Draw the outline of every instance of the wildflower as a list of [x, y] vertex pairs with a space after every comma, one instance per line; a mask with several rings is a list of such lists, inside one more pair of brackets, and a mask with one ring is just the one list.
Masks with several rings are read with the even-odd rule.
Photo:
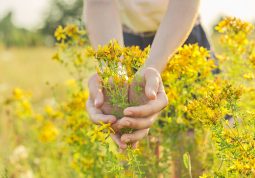
[[83, 63], [84, 61], [81, 53], [77, 53], [76, 56], [75, 60], [73, 61], [75, 66], [78, 67], [80, 67]]
[[233, 17], [227, 17], [219, 23], [215, 28], [218, 32], [223, 33], [235, 33], [244, 32], [246, 34], [250, 34], [254, 28], [254, 27], [251, 23], [245, 22], [240, 19]]
[[68, 79], [70, 80], [66, 80], [65, 83], [66, 86], [72, 88], [76, 88], [77, 87], [77, 83], [75, 79]]
[[52, 56], [52, 59], [57, 61], [61, 61], [60, 57], [58, 52], [56, 53]]
[[17, 164], [19, 162], [23, 160], [26, 160], [28, 157], [28, 153], [27, 149], [24, 145], [20, 145], [16, 147], [12, 153], [9, 159], [11, 160], [9, 161], [13, 164]]
[[71, 37], [72, 38], [77, 38], [78, 36], [78, 27], [77, 26], [73, 24], [71, 24], [67, 25], [64, 29], [64, 30], [67, 36]]
[[211, 71], [214, 67], [214, 63], [213, 65], [212, 61], [208, 61], [209, 56], [209, 52], [206, 49], [195, 44], [196, 45], [186, 45], [178, 50], [177, 54], [172, 57], [169, 62], [162, 76], [163, 80], [165, 80], [166, 81], [170, 79], [166, 77], [167, 73], [172, 73], [174, 74], [176, 78], [180, 78], [182, 76], [192, 77], [193, 78], [198, 76], [198, 74], [202, 77], [209, 76]]
[[230, 84], [226, 82], [223, 82], [216, 85], [212, 86], [211, 87], [204, 95], [198, 99], [193, 100], [188, 103], [187, 108], [187, 114], [188, 118], [191, 118], [192, 120], [187, 119], [187, 122], [197, 122], [197, 121], [202, 123], [205, 125], [212, 125], [216, 124], [223, 119], [226, 114], [231, 114], [233, 111], [232, 105], [239, 99], [241, 94], [241, 90], [238, 88], [236, 88]]
[[248, 80], [250, 80], [254, 79], [254, 75], [251, 73], [247, 73], [243, 75], [244, 78]]
[[36, 121], [43, 121], [44, 119], [44, 117], [40, 114], [36, 113], [38, 114], [34, 114], [34, 116], [32, 117], [34, 117]]
[[42, 142], [50, 142], [55, 140], [59, 134], [59, 130], [57, 129], [53, 123], [49, 122], [46, 123], [46, 125], [45, 123], [41, 129], [39, 137]]
[[89, 96], [89, 94], [87, 90], [83, 90], [85, 91], [79, 91], [72, 94], [72, 98], [71, 99], [67, 104], [67, 106], [69, 110], [80, 111], [85, 111], [83, 110], [87, 107], [85, 105], [87, 100]]
[[25, 119], [30, 118], [33, 116], [33, 110], [31, 105], [29, 101], [25, 99], [26, 100], [22, 100], [17, 103], [16, 114], [18, 117], [19, 118]]
[[54, 108], [49, 105], [46, 105], [44, 108], [45, 113], [49, 118], [54, 119], [59, 119], [63, 118], [63, 114], [57, 109], [52, 109]]
[[23, 91], [19, 88], [15, 88], [13, 91], [13, 95], [15, 99], [21, 99], [23, 96]]
[[245, 22], [237, 18], [227, 17], [218, 24], [215, 28], [218, 32], [222, 34], [221, 39], [222, 43], [226, 45], [225, 46], [235, 54], [242, 54], [246, 51], [247, 47], [249, 44], [248, 36], [250, 35], [254, 28], [254, 27], [251, 23]]
[[12, 92], [13, 98], [16, 100], [20, 100], [27, 99], [32, 95], [29, 93], [24, 91], [20, 88], [14, 88]]
[[56, 37], [57, 41], [61, 41], [66, 39], [66, 35], [65, 31], [61, 25], [59, 26], [58, 26], [55, 32], [54, 36]]
[[100, 126], [95, 126], [93, 130], [89, 132], [88, 131], [88, 136], [91, 137], [91, 141], [92, 143], [96, 141], [105, 142], [106, 138], [108, 138], [110, 135], [110, 133], [114, 133], [114, 131], [111, 127], [111, 123], [108, 123], [106, 124], [102, 122], [100, 122]]

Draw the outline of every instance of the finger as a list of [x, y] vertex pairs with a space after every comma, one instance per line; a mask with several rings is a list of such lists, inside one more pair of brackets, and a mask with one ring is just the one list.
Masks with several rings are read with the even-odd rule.
[[115, 116], [111, 115], [104, 115], [101, 110], [95, 107], [91, 99], [88, 99], [87, 103], [86, 104], [86, 108], [91, 119], [94, 123], [99, 124], [101, 123], [99, 122], [109, 123], [113, 123], [117, 121], [115, 120], [117, 120]]
[[98, 108], [99, 108], [103, 105], [104, 101], [104, 97], [103, 93], [101, 89], [100, 88], [97, 92], [96, 97], [94, 103], [94, 105]]
[[154, 114], [159, 112], [164, 108], [166, 107], [168, 103], [168, 99], [164, 91], [162, 90], [160, 91], [159, 91], [156, 99], [154, 100], [150, 100], [147, 104], [138, 106], [129, 107], [124, 110], [124, 114], [125, 116], [140, 117], [146, 117]]
[[125, 128], [141, 129], [145, 129], [151, 127], [151, 126], [154, 122], [156, 119], [158, 114], [155, 114], [151, 116], [146, 118], [138, 118], [124, 117], [119, 120], [114, 124], [113, 125], [113, 129], [117, 131], [122, 129]]
[[94, 74], [89, 80], [88, 85], [89, 89], [90, 97], [94, 102], [94, 105], [99, 108], [100, 107], [101, 107], [104, 101], [104, 95], [103, 97], [102, 87], [99, 76], [96, 74]]
[[135, 142], [140, 140], [143, 139], [147, 134], [148, 136], [149, 129], [142, 129], [144, 130], [139, 130], [132, 132], [134, 133], [127, 134], [123, 134], [121, 137], [121, 141], [125, 143]]
[[126, 143], [121, 141], [120, 136], [119, 134], [115, 134], [111, 133], [110, 135], [114, 142], [118, 145], [121, 150], [126, 149], [127, 148], [127, 144]]
[[149, 68], [147, 69], [146, 69], [144, 74], [145, 84], [145, 95], [150, 99], [156, 99], [156, 95], [158, 92], [160, 81], [161, 80], [160, 75], [154, 68]]

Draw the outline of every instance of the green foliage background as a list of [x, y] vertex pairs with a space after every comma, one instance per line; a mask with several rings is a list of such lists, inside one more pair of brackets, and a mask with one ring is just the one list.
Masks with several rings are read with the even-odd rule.
[[41, 26], [37, 29], [32, 29], [30, 30], [18, 27], [12, 22], [13, 14], [12, 12], [8, 12], [0, 21], [0, 44], [9, 47], [16, 46], [20, 47], [29, 46], [40, 46], [44, 45], [49, 46], [53, 46], [55, 42], [52, 34], [53, 34], [55, 30], [58, 25], [64, 25], [69, 23], [73, 23], [80, 24], [82, 15], [83, 4], [83, 0], [51, 0], [50, 4], [50, 8], [45, 11], [43, 19], [43, 23], [37, 26]]

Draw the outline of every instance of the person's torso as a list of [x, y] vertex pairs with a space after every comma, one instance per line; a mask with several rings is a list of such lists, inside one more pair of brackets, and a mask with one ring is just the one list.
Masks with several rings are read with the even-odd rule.
[[161, 21], [165, 14], [167, 10], [169, 0], [117, 0], [121, 17], [122, 24], [131, 30], [135, 32], [152, 32], [157, 30], [159, 26]]

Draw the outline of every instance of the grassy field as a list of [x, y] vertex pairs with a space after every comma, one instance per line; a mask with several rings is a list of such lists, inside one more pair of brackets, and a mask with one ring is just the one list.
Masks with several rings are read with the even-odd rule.
[[[0, 50], [0, 103], [11, 94], [13, 88], [21, 88], [32, 93], [32, 97], [33, 103], [41, 103], [46, 104], [52, 101], [52, 90], [50, 86], [54, 86], [56, 84], [63, 84], [67, 80], [71, 78], [71, 76], [65, 69], [65, 68], [54, 61], [50, 59], [55, 50], [54, 48], [50, 49], [45, 47], [29, 48], [11, 48], [7, 49], [2, 47]], [[5, 112], [0, 112], [0, 134], [0, 178], [3, 175], [2, 170], [7, 166], [3, 163], [8, 160], [14, 149], [19, 142], [24, 142], [21, 140], [26, 140], [27, 138], [22, 138], [15, 134], [15, 127], [16, 121], [5, 113], [9, 111], [0, 107], [0, 109]], [[34, 145], [30, 145], [36, 150], [41, 149]], [[52, 164], [50, 160], [45, 160]], [[51, 167], [56, 168], [56, 165]], [[61, 90], [59, 94], [61, 96]], [[28, 134], [28, 139], [30, 137]]]
[[[33, 94], [33, 99], [39, 101], [44, 98], [51, 95], [51, 88], [45, 83], [50, 83], [51, 85], [64, 83], [67, 80], [72, 78], [70, 74], [65, 68], [55, 61], [51, 60], [52, 56], [56, 49], [52, 48], [41, 47], [29, 48], [5, 48], [0, 46], [0, 101], [10, 90], [15, 87], [19, 87], [25, 90], [31, 91]], [[218, 36], [214, 36], [212, 42], [213, 46], [217, 47], [219, 44]], [[215, 48], [216, 51], [220, 51], [220, 48]], [[83, 76], [86, 78], [89, 76]]]
[[[96, 169], [97, 158], [101, 158], [102, 150], [98, 149], [100, 154], [95, 152], [95, 144], [101, 145], [100, 141], [92, 144], [91, 137], [95, 135], [88, 135], [90, 129], [94, 126], [86, 113], [85, 107], [84, 103], [88, 96], [86, 92], [79, 90], [78, 94], [74, 88], [73, 93], [68, 90], [67, 81], [73, 78], [69, 70], [55, 61], [51, 59], [57, 49], [53, 48], [40, 47], [30, 48], [5, 48], [0, 46], [0, 178], [40, 178], [57, 178], [55, 177], [68, 178], [73, 177], [82, 178], [86, 175], [96, 175], [97, 172], [101, 173], [105, 164]], [[31, 106], [34, 108], [33, 117], [18, 117], [14, 106], [4, 104], [6, 100], [12, 94], [13, 88], [17, 87], [32, 94], [31, 101]], [[240, 64], [236, 65], [232, 64], [230, 59], [230, 65], [225, 65], [220, 75], [228, 79], [228, 75], [222, 75], [225, 73], [224, 69], [230, 67], [232, 71], [234, 66], [238, 66], [234, 72], [236, 78], [230, 80], [237, 80], [237, 84], [245, 85], [247, 81], [243, 79], [243, 74], [249, 71], [247, 67], [245, 68]], [[53, 129], [48, 127], [44, 131], [43, 126], [47, 125], [50, 121], [54, 123], [59, 132], [59, 136], [52, 142], [44, 142], [38, 137], [41, 133]], [[169, 125], [163, 129], [163, 125], [158, 128], [154, 128], [154, 134], [160, 134], [159, 130], [162, 131], [161, 135], [168, 139], [177, 140], [182, 138], [174, 138], [182, 127]], [[78, 72], [80, 76], [84, 77], [85, 84], [94, 66], [89, 58], [80, 67], [86, 72]], [[253, 111], [255, 94], [253, 95], [249, 94], [242, 98], [248, 101], [242, 102], [241, 108], [247, 108], [247, 104]], [[212, 40], [213, 48], [217, 54], [225, 50], [219, 44], [219, 35], [213, 35]], [[151, 166], [148, 162], [148, 170], [152, 170], [153, 174], [161, 173], [156, 164]], [[80, 167], [83, 171], [84, 167], [93, 172], [86, 173], [87, 169], [82, 173], [76, 170], [74, 170]], [[73, 165], [71, 160], [78, 157], [80, 161]], [[169, 151], [173, 148], [167, 143], [164, 149]], [[71, 140], [76, 147], [65, 144]], [[41, 113], [41, 120], [34, 116], [38, 113]], [[65, 133], [70, 136], [68, 141], [64, 138]], [[65, 127], [63, 123], [69, 123], [69, 130]], [[169, 85], [175, 87], [172, 85], [181, 81], [179, 79]], [[55, 116], [55, 111], [60, 111], [60, 116]], [[87, 119], [87, 128], [84, 129], [84, 123]], [[72, 109], [62, 111], [66, 106]], [[185, 87], [181, 88], [186, 94], [186, 82]], [[185, 97], [180, 94], [175, 94], [180, 98]], [[147, 153], [144, 162], [149, 160]], [[52, 110], [48, 111], [46, 106], [50, 106]], [[74, 136], [68, 132], [73, 129]], [[208, 62], [207, 58], [202, 58], [204, 62]], [[173, 134], [169, 137], [170, 129]], [[78, 53], [71, 53], [72, 57]], [[204, 115], [202, 108], [201, 113], [200, 115]], [[210, 150], [205, 145], [204, 149]], [[239, 55], [238, 61], [242, 61]], [[112, 161], [114, 157], [108, 157]], [[9, 172], [5, 175], [5, 169]], [[154, 150], [145, 149], [149, 152]], [[179, 158], [183, 159], [181, 153]], [[61, 109], [56, 109], [59, 105]], [[114, 167], [115, 162], [111, 163]], [[186, 169], [183, 169], [186, 175]], [[192, 96], [190, 99], [195, 100]], [[184, 129], [183, 133], [187, 134]], [[198, 151], [197, 157], [200, 156]], [[190, 71], [198, 71], [197, 69]], [[254, 84], [250, 85], [254, 88]], [[64, 102], [60, 102], [62, 98]], [[182, 113], [184, 109], [180, 109]], [[116, 161], [116, 165], [120, 164]], [[212, 85], [208, 90], [215, 85]], [[84, 138], [86, 135], [87, 141]], [[75, 154], [70, 154], [74, 151]], [[48, 114], [50, 111], [52, 115]]]
[[[65, 81], [71, 79], [72, 77], [68, 72], [65, 67], [54, 61], [51, 58], [56, 49], [43, 47], [29, 48], [8, 48], [0, 47], [0, 102], [2, 102], [10, 95], [13, 88], [21, 88], [32, 93], [32, 99], [34, 106], [36, 103], [44, 105], [54, 100], [51, 86], [58, 85], [58, 91], [57, 96], [62, 97], [65, 93], [63, 88]], [[7, 115], [2, 113], [0, 123], [0, 145], [5, 145], [0, 147], [0, 171], [5, 167], [4, 163], [8, 160], [10, 155], [13, 154], [13, 150], [19, 145], [19, 142], [22, 143], [25, 138], [21, 138], [15, 134], [14, 126], [17, 122]], [[54, 164], [50, 167], [54, 168], [58, 167], [59, 171], [48, 170], [43, 172], [49, 172], [51, 173], [50, 177], [59, 176], [59, 172], [65, 169], [65, 165], [55, 166], [63, 162], [59, 162], [55, 163], [50, 160], [43, 160], [49, 163], [44, 163], [44, 165]], [[30, 143], [29, 147], [32, 150], [36, 150], [36, 145]], [[27, 137], [29, 140], [30, 138], [32, 135]], [[44, 150], [37, 151], [39, 153]], [[84, 76], [86, 79], [88, 76]], [[42, 174], [41, 177], [45, 177]], [[54, 172], [57, 174], [52, 174]]]
[[39, 47], [37, 48], [12, 48], [8, 49], [4, 48], [0, 48], [0, 92], [2, 96], [8, 91], [14, 87], [19, 87], [32, 92], [34, 96], [34, 98], [39, 100], [50, 94], [50, 87], [45, 84], [48, 83], [53, 84], [58, 83], [62, 83], [71, 77], [65, 69], [65, 68], [54, 61], [51, 60], [51, 56], [53, 55], [55, 49], [52, 49], [44, 47]]

